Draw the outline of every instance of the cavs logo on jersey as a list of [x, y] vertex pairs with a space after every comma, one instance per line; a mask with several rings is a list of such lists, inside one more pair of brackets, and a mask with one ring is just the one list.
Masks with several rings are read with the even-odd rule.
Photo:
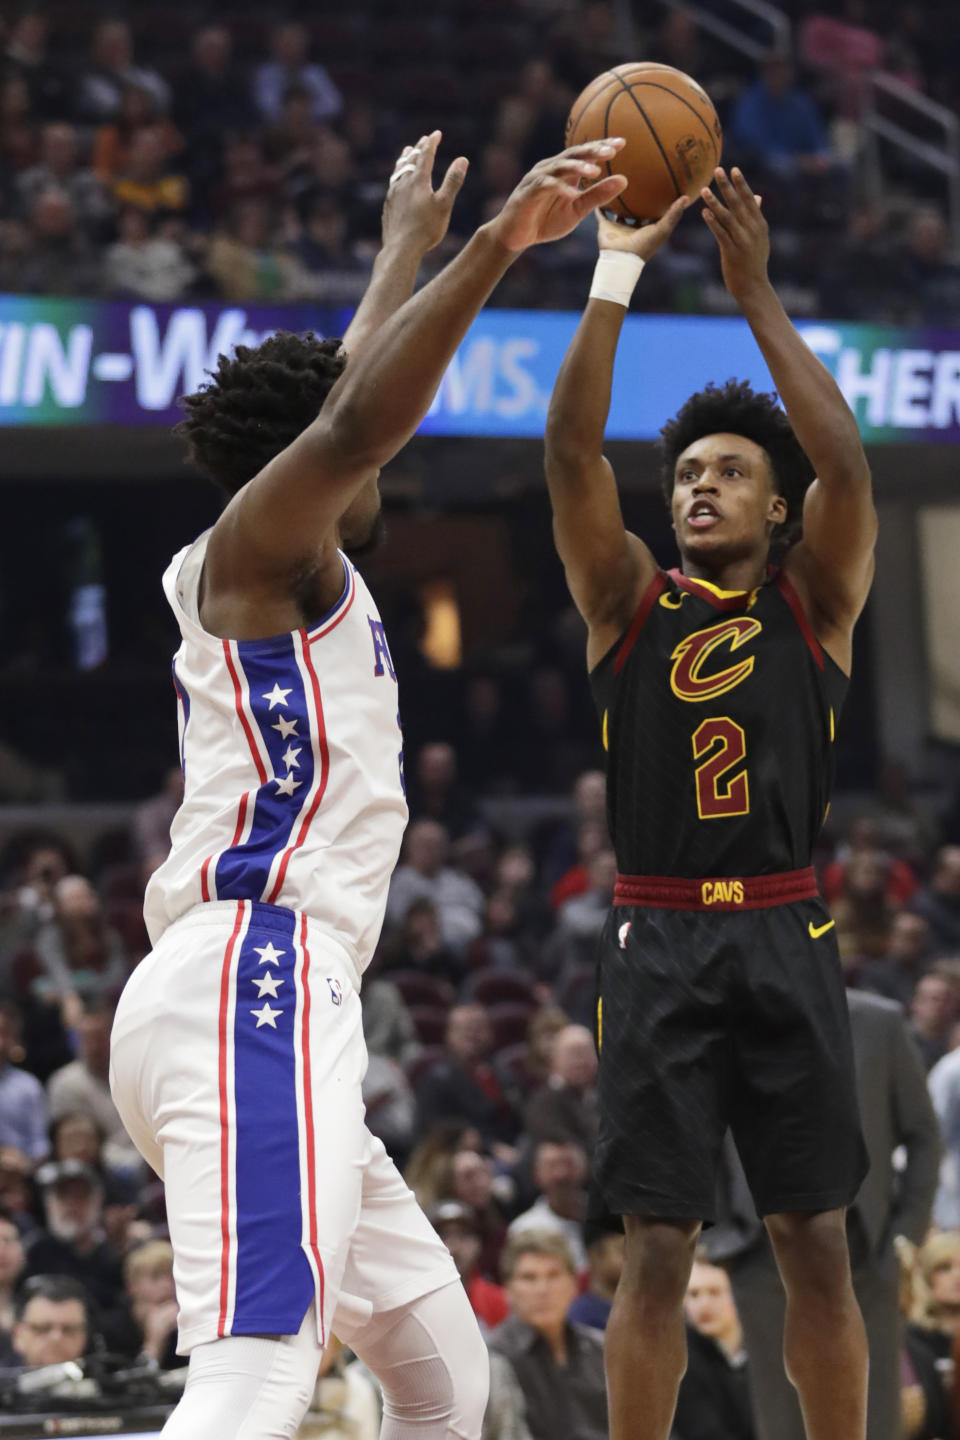
[[753, 618], [737, 615], [686, 637], [677, 644], [670, 657], [674, 662], [670, 676], [671, 689], [680, 699], [691, 702], [701, 702], [721, 696], [742, 682], [753, 671], [756, 656], [750, 655], [718, 670], [705, 668], [709, 658], [723, 646], [727, 653], [735, 652], [763, 629], [761, 623]]

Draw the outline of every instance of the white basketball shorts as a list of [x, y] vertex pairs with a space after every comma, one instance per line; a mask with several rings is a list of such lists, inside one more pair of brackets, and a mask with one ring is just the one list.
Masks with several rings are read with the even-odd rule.
[[458, 1278], [453, 1262], [380, 1143], [366, 1128], [360, 1088], [366, 1064], [358, 976], [349, 956], [324, 930], [299, 912], [247, 900], [198, 905], [168, 929], [128, 982], [118, 1006], [111, 1048], [111, 1089], [122, 1120], [141, 1154], [164, 1181], [179, 1310], [179, 1352], [226, 1335], [295, 1335], [314, 1302], [321, 1345], [332, 1328], [348, 1344], [372, 1313], [399, 1307]]

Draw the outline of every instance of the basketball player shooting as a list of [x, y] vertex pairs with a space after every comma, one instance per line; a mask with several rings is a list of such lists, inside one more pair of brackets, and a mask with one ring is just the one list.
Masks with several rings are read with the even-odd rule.
[[601, 947], [599, 1024], [601, 1116], [595, 1173], [606, 1207], [624, 1217], [627, 1259], [609, 1323], [606, 1346], [613, 1440], [667, 1440], [685, 1359], [682, 1303], [700, 1225], [713, 1217], [716, 1164], [724, 1130], [731, 1125], [759, 1212], [765, 1218], [786, 1292], [785, 1365], [799, 1395], [809, 1440], [864, 1440], [867, 1360], [863, 1326], [851, 1286], [844, 1217], [865, 1173], [843, 980], [830, 917], [817, 895], [810, 854], [829, 801], [835, 729], [851, 666], [852, 631], [871, 585], [876, 524], [868, 469], [854, 417], [833, 380], [793, 328], [768, 279], [769, 237], [759, 203], [739, 170], [715, 170], [717, 192], [703, 190], [703, 218], [717, 241], [725, 284], [749, 323], [787, 411], [735, 381], [694, 394], [661, 432], [665, 486], [682, 566], [665, 574], [641, 539], [625, 531], [613, 472], [602, 451], [618, 337], [639, 271], [671, 233], [688, 202], [682, 198], [655, 224], [633, 230], [599, 217], [600, 255], [589, 302], [556, 382], [546, 427], [546, 465], [556, 540], [573, 597], [588, 626], [588, 666], [608, 754], [611, 829], [620, 872]]
[[488, 1356], [452, 1261], [365, 1120], [360, 1089], [366, 1062], [358, 986], [377, 939], [406, 817], [396, 676], [382, 622], [361, 577], [344, 552], [368, 545], [379, 527], [378, 473], [416, 430], [467, 327], [507, 268], [527, 246], [565, 236], [590, 210], [621, 193], [623, 176], [597, 178], [621, 141], [581, 145], [536, 166], [442, 272], [412, 297], [419, 262], [443, 238], [467, 162], [455, 160], [436, 192], [430, 178], [440, 135], [436, 132], [402, 153], [388, 187], [382, 254], [345, 342], [282, 334], [220, 360], [208, 384], [186, 399], [182, 433], [195, 463], [231, 497], [215, 526], [173, 559], [163, 583], [183, 636], [174, 662], [186, 796], [172, 826], [172, 853], [147, 887], [145, 914], [153, 947], [120, 998], [112, 1045], [112, 1091], [128, 1133], [165, 1183], [179, 1310], [179, 1347], [191, 1358], [184, 1397], [163, 1431], [170, 1440], [260, 1440], [294, 1436], [312, 1393], [321, 1353], [331, 1328], [365, 1360], [382, 1384], [386, 1440], [479, 1438], [487, 1394]]

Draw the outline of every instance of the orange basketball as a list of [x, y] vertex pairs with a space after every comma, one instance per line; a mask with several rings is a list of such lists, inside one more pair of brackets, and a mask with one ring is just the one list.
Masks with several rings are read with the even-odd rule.
[[619, 135], [627, 141], [622, 151], [606, 166], [608, 173], [622, 173], [630, 180], [627, 188], [608, 208], [623, 218], [638, 221], [657, 220], [681, 194], [694, 197], [710, 179], [721, 158], [722, 129], [710, 97], [691, 77], [671, 66], [653, 63], [634, 63], [617, 66], [595, 78], [583, 91], [571, 109], [566, 128], [566, 146]]

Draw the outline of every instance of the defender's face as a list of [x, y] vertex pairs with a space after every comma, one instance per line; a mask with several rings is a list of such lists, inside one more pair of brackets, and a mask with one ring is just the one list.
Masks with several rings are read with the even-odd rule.
[[768, 545], [774, 527], [787, 519], [786, 499], [775, 492], [769, 459], [762, 447], [745, 437], [728, 433], [719, 433], [699, 438], [682, 453], [675, 466], [672, 506], [673, 525], [682, 555], [719, 565], [745, 557]]

